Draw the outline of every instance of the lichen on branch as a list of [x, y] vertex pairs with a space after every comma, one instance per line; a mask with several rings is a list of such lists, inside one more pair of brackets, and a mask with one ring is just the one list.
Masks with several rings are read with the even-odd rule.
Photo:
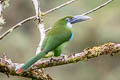
[[[48, 78], [51, 78], [49, 79], [48, 80], [52, 80], [52, 79], [49, 75], [45, 75], [43, 71], [42, 72], [42, 68], [46, 68], [50, 67], [63, 65], [68, 64], [75, 63], [81, 61], [87, 60], [88, 58], [88, 60], [92, 58], [98, 57], [104, 55], [110, 55], [114, 56], [112, 55], [116, 54], [120, 52], [120, 44], [112, 43], [106, 43], [106, 44], [98, 46], [94, 46], [93, 48], [87, 48], [82, 51], [84, 52], [78, 53], [74, 53], [68, 56], [67, 55], [63, 57], [64, 56], [60, 57], [50, 58], [45, 60], [41, 60], [36, 63], [30, 68], [26, 71], [21, 74], [17, 74], [15, 70], [17, 66], [22, 65], [19, 63], [14, 63], [9, 59], [0, 58], [0, 72], [5, 73], [8, 75], [14, 75], [26, 77], [35, 78], [37, 78], [35, 79], [43, 77], [44, 74], [45, 77], [43, 78], [46, 78], [45, 80], [47, 80], [47, 77]], [[40, 76], [41, 74], [42, 76]]]
[[5, 19], [3, 17], [3, 10], [7, 8], [9, 5], [9, 0], [0, 0], [0, 25], [3, 25], [5, 23]]
[[82, 51], [84, 52], [79, 53], [75, 53], [68, 56], [67, 55], [63, 57], [54, 58], [50, 59], [52, 58], [42, 61], [39, 61], [35, 64], [32, 66], [37, 68], [37, 69], [41, 68], [45, 68], [50, 67], [62, 65], [73, 63], [79, 62], [80, 61], [84, 61], [85, 59], [85, 61], [92, 58], [98, 57], [102, 55], [108, 55], [108, 54], [113, 56], [114, 54], [120, 52], [120, 44], [111, 43], [107, 43], [105, 44], [100, 46], [96, 46], [92, 48], [87, 48]]

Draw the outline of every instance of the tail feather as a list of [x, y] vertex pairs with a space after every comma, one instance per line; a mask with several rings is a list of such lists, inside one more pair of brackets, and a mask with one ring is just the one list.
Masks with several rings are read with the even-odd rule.
[[21, 73], [25, 70], [26, 70], [36, 62], [40, 59], [44, 57], [46, 54], [47, 53], [41, 52], [40, 53], [30, 59], [19, 69], [18, 69], [16, 73]]

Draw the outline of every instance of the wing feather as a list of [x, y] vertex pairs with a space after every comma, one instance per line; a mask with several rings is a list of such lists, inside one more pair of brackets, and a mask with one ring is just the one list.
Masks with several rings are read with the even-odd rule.
[[60, 33], [59, 32], [52, 34], [47, 35], [43, 43], [42, 48], [45, 52], [48, 52], [53, 50], [57, 47], [61, 45], [63, 43], [67, 41], [69, 41], [70, 38], [72, 34], [70, 30], [65, 30], [67, 31], [64, 31]]

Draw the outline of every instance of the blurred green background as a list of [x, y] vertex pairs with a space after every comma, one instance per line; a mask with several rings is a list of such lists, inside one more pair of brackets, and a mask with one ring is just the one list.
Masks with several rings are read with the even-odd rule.
[[[73, 53], [80, 52], [85, 48], [103, 44], [109, 42], [111, 42], [120, 43], [120, 36], [119, 38], [120, 32], [120, 0], [114, 0], [112, 3], [101, 9], [89, 15], [94, 19], [92, 20], [80, 23], [74, 25], [73, 29], [74, 37], [73, 41], [69, 44], [64, 51], [65, 52], [63, 53], [68, 55]], [[87, 62], [78, 62], [78, 63], [49, 68], [45, 69], [46, 73], [48, 73], [55, 80], [120, 80], [120, 75], [119, 77], [120, 71], [120, 64], [119, 59], [120, 61], [120, 56], [119, 54], [117, 55], [112, 56], [114, 57], [108, 56], [103, 56], [92, 59], [91, 59]], [[4, 52], [11, 58], [13, 62], [16, 62], [23, 63], [31, 57], [35, 55], [35, 52], [39, 42], [39, 34], [38, 30], [34, 21], [29, 21], [13, 32], [8, 35], [7, 37], [0, 41], [0, 53], [1, 57], [3, 52]], [[10, 6], [5, 10], [4, 15], [7, 24], [3, 25], [3, 28], [0, 33], [1, 34], [7, 30], [20, 21], [31, 16], [35, 15], [35, 11], [32, 2], [32, 0], [11, 0], [10, 2]], [[59, 19], [65, 16], [70, 15], [78, 15], [83, 13], [89, 10], [94, 8], [99, 5], [103, 3], [108, 0], [79, 0], [75, 2], [56, 11], [49, 14], [44, 17], [45, 27], [46, 28], [50, 27], [51, 26]], [[41, 9], [42, 11], [46, 11], [59, 5], [69, 0], [41, 0]], [[16, 76], [12, 76], [8, 79], [6, 75], [0, 73], [0, 80], [21, 80], [21, 79], [26, 80], [30, 80], [32, 79], [18, 77]]]

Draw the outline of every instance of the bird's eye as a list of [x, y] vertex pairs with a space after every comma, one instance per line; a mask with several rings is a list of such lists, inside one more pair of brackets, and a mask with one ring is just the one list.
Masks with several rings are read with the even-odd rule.
[[64, 19], [69, 22], [71, 20], [68, 18]]

